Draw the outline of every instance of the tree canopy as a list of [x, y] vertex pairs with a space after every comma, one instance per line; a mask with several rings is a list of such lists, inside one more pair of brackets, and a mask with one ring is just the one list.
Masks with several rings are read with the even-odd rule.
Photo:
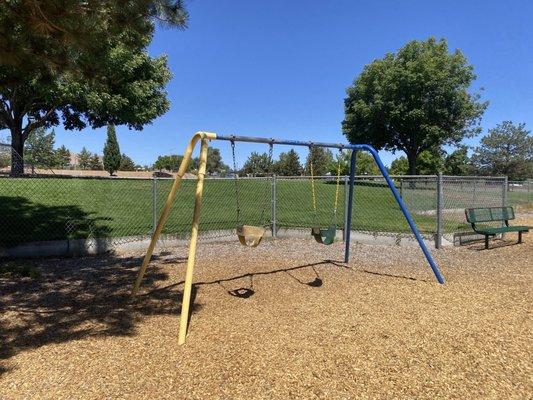
[[388, 54], [366, 66], [354, 82], [347, 90], [347, 96], [345, 100], [345, 118], [342, 124], [343, 132], [351, 143], [369, 143], [379, 150], [402, 151], [407, 155], [410, 175], [417, 173], [417, 157], [422, 151], [440, 147], [446, 144], [458, 144], [463, 138], [480, 133], [479, 121], [488, 103], [480, 101], [479, 93], [471, 94], [469, 89], [476, 76], [471, 65], [460, 51], [449, 52], [447, 42], [443, 39], [437, 42], [433, 37], [425, 41], [410, 41], [395, 54]]
[[325, 175], [329, 172], [331, 165], [333, 161], [333, 155], [330, 149], [315, 146], [310, 148], [306, 161], [305, 168], [305, 173], [309, 175], [311, 174], [311, 162], [313, 169], [313, 174], [316, 176], [320, 176]]
[[[164, 57], [151, 58], [146, 49], [152, 38], [155, 18], [173, 26], [185, 27], [187, 14], [181, 1], [160, 0], [156, 1], [131, 0], [126, 8], [121, 0], [99, 0], [84, 2], [69, 0], [61, 2], [50, 0], [41, 1], [29, 0], [0, 2], [0, 128], [11, 131], [13, 153], [23, 157], [24, 143], [38, 127], [47, 128], [61, 124], [67, 129], [82, 129], [88, 126], [95, 128], [109, 123], [139, 129], [166, 111], [169, 105], [164, 89], [171, 76]], [[12, 174], [23, 173], [23, 165], [12, 164]]]
[[294, 149], [290, 149], [288, 152], [284, 152], [280, 153], [278, 161], [275, 162], [273, 167], [274, 171], [277, 175], [286, 176], [297, 176], [302, 174], [303, 168], [300, 162], [298, 153]]
[[171, 155], [167, 155], [159, 156], [154, 164], [153, 168], [159, 170], [165, 170], [174, 172], [178, 170], [181, 163], [183, 159], [183, 155], [177, 155], [173, 154]]
[[268, 174], [272, 172], [272, 161], [267, 153], [260, 154], [256, 152], [252, 152], [243, 166], [241, 172], [244, 174], [248, 174], [254, 176], [263, 176]]
[[134, 171], [135, 169], [135, 165], [134, 161], [130, 157], [123, 153], [121, 156], [121, 160], [119, 168], [120, 171]]
[[512, 180], [519, 180], [533, 177], [533, 137], [530, 132], [523, 123], [515, 124], [510, 121], [504, 121], [488, 131], [488, 134], [481, 139], [479, 147], [475, 148], [472, 158], [472, 162], [483, 174], [492, 175], [506, 175]]

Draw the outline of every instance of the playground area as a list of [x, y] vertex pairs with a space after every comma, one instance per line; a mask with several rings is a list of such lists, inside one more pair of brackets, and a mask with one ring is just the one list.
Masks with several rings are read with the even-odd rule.
[[[311, 238], [267, 238], [254, 250], [236, 242], [199, 243], [194, 279], [192, 312], [186, 345], [179, 347], [177, 342], [187, 247], [158, 249], [147, 271], [139, 297], [130, 302], [131, 288], [144, 252], [107, 256], [25, 261], [40, 272], [38, 278], [0, 278], [0, 341], [0, 381], [3, 399], [34, 398], [161, 398], [184, 399], [222, 398], [285, 399], [290, 398], [367, 399], [386, 398], [527, 399], [533, 391], [531, 300], [533, 283], [533, 238], [525, 234], [525, 244], [515, 245], [516, 235], [511, 233], [503, 240], [494, 240], [490, 250], [484, 250], [482, 241], [461, 247], [449, 247], [431, 251], [447, 280], [445, 285], [438, 285], [419, 248], [352, 243], [349, 266], [342, 265], [343, 242], [321, 247]], [[515, 222], [533, 226], [532, 213], [522, 213]]]

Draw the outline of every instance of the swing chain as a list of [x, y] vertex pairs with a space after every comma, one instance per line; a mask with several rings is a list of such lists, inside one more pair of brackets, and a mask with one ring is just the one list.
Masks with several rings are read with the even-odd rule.
[[342, 157], [343, 155], [342, 148], [339, 148], [339, 153], [338, 158], [337, 169], [336, 186], [336, 190], [334, 208], [334, 223], [336, 226], [337, 222], [337, 214], [339, 195], [340, 184], [341, 166]]
[[314, 177], [314, 156], [312, 151], [314, 146], [310, 143], [309, 148], [310, 155], [309, 160], [310, 175], [311, 180], [312, 196], [312, 200], [314, 215], [315, 223], [317, 219], [317, 208], [316, 195], [316, 191]]
[[[269, 144], [268, 162], [267, 165], [266, 174], [267, 180], [271, 173], [272, 168], [273, 150], [273, 144], [271, 141]], [[268, 185], [267, 188], [267, 195], [265, 196], [265, 200], [261, 211], [260, 220], [260, 225], [263, 225], [265, 211], [268, 205]]]
[[235, 152], [235, 144], [234, 140], [231, 140], [232, 157], [233, 161], [233, 168], [234, 182], [235, 192], [236, 202], [237, 210], [236, 208], [237, 216], [237, 225], [241, 225], [241, 212], [239, 194], [238, 181], [237, 170], [237, 166]]

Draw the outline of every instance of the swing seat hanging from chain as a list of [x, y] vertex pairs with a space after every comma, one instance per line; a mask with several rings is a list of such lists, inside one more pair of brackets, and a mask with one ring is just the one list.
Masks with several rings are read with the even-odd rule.
[[312, 235], [316, 241], [321, 244], [328, 245], [332, 244], [334, 242], [336, 235], [336, 227], [337, 226], [333, 225], [328, 228], [322, 229], [318, 226], [312, 227], [311, 232]]
[[238, 225], [236, 229], [237, 234], [239, 239], [239, 242], [243, 245], [250, 247], [256, 247], [260, 244], [263, 237], [265, 233], [265, 228], [259, 226], [243, 225]]
[[[232, 154], [234, 171], [235, 192], [237, 205], [237, 224], [236, 231], [239, 241], [242, 245], [254, 248], [260, 244], [265, 234], [266, 230], [263, 226], [245, 225], [241, 223], [241, 216], [239, 188], [238, 178], [236, 172], [237, 170], [235, 152], [235, 145], [234, 141], [231, 141]], [[270, 170], [270, 166], [272, 163], [273, 143], [270, 143], [267, 169]], [[262, 206], [260, 218], [260, 222], [262, 224], [267, 202]]]
[[[342, 148], [339, 150], [339, 154], [337, 167], [336, 182], [333, 216], [333, 223], [327, 228], [322, 228], [318, 225], [314, 225], [311, 229], [311, 234], [314, 238], [316, 242], [325, 245], [329, 245], [333, 244], [336, 236], [337, 224], [337, 210], [339, 197], [340, 179], [341, 166]], [[316, 192], [314, 176], [313, 160], [311, 158], [310, 164], [312, 195], [312, 200], [315, 222], [317, 219], [317, 207]]]

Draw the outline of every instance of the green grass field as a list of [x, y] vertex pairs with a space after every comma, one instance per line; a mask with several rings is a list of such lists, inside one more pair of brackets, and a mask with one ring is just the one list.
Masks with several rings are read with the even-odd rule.
[[[119, 237], [151, 234], [154, 202], [152, 194], [154, 190], [152, 180], [57, 178], [0, 178], [0, 194], [2, 229], [0, 233], [0, 245], [7, 247], [24, 242], [73, 238], [102, 237]], [[309, 227], [315, 224], [326, 226], [333, 222], [333, 207], [335, 195], [335, 184], [317, 181], [317, 217], [313, 212], [310, 186], [308, 181], [278, 179], [276, 209], [278, 226], [295, 227]], [[385, 187], [356, 186], [353, 227], [361, 230], [395, 232], [408, 232], [409, 228], [390, 191]], [[234, 182], [230, 180], [206, 180], [201, 227], [202, 231], [233, 229], [236, 224], [236, 204]], [[269, 223], [271, 211], [271, 181], [242, 180], [240, 184], [240, 202], [242, 213], [241, 223], [252, 224]], [[164, 233], [185, 235], [189, 232], [194, 200], [195, 180], [186, 180], [178, 193]], [[158, 180], [156, 190], [158, 216], [172, 184], [171, 180]], [[434, 228], [434, 217], [414, 215], [415, 220], [422, 232], [432, 232]], [[344, 216], [344, 186], [340, 190], [337, 217], [337, 224], [342, 227]]]

